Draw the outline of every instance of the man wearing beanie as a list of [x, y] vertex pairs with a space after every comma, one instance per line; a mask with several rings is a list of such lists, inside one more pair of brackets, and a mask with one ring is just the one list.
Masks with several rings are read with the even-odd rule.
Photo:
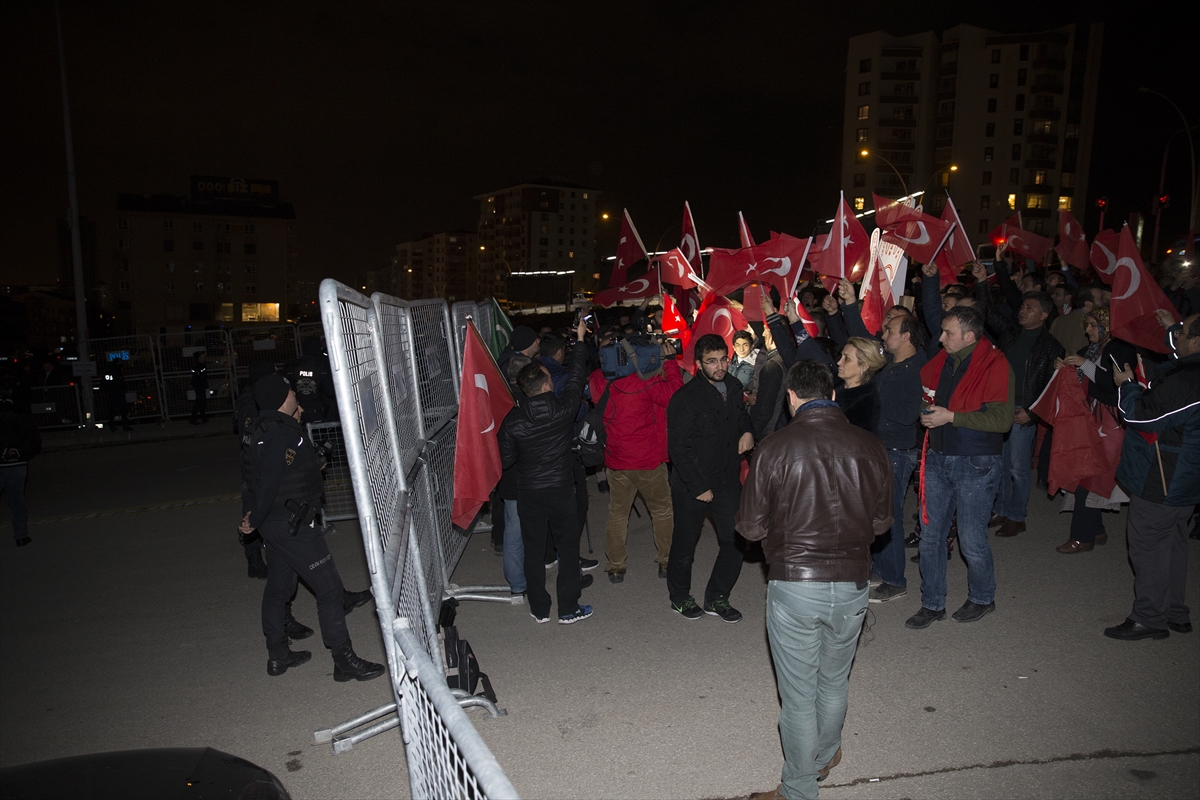
[[532, 358], [538, 356], [540, 351], [540, 340], [537, 333], [532, 329], [526, 326], [517, 326], [512, 331], [509, 342], [501, 352], [497, 359], [497, 363], [502, 375], [507, 375], [507, 363], [517, 352]]
[[291, 651], [286, 625], [287, 605], [297, 587], [297, 579], [302, 577], [316, 597], [323, 644], [333, 652], [335, 681], [370, 680], [384, 673], [384, 666], [359, 658], [353, 650], [345, 619], [348, 597], [321, 528], [314, 524], [322, 496], [321, 461], [298, 420], [302, 411], [285, 377], [272, 373], [254, 383], [253, 394], [260, 411], [250, 457], [249, 504], [239, 529], [244, 535], [257, 528], [269, 549], [267, 580], [262, 603], [262, 624], [269, 654], [268, 675], [282, 675], [288, 668], [301, 665], [312, 657], [309, 651]]

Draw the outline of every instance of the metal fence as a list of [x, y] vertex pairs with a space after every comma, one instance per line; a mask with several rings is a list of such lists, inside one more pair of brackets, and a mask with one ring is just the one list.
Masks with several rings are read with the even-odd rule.
[[41, 429], [49, 429], [78, 427], [82, 424], [83, 418], [78, 388], [73, 384], [30, 387], [30, 412], [37, 427]]
[[147, 335], [124, 336], [88, 339], [89, 357], [97, 366], [97, 376], [93, 383], [95, 420], [99, 422], [111, 421], [118, 406], [123, 401], [125, 405], [125, 419], [162, 419], [164, 410], [157, 354], [153, 340]]
[[307, 427], [312, 444], [325, 451], [326, 457], [326, 466], [322, 473], [323, 483], [322, 523], [357, 518], [357, 510], [354, 498], [352, 481], [341, 423], [336, 422], [310, 423]]
[[229, 330], [230, 341], [234, 356], [234, 376], [239, 392], [248, 389], [250, 364], [260, 360], [272, 362], [277, 370], [281, 371], [299, 356], [298, 335], [297, 327], [291, 325], [272, 325], [266, 326], [234, 328]]
[[190, 415], [196, 395], [192, 383], [192, 370], [196, 353], [202, 352], [206, 354], [207, 381], [208, 385], [206, 415], [232, 413], [235, 393], [233, 374], [233, 350], [228, 334], [223, 330], [198, 331], [163, 334], [159, 335], [159, 355], [162, 373], [162, 393], [164, 417], [181, 417]]
[[437, 431], [457, 413], [459, 365], [448, 310], [443, 300], [420, 300], [408, 302], [408, 312], [417, 380], [418, 399], [426, 438]]

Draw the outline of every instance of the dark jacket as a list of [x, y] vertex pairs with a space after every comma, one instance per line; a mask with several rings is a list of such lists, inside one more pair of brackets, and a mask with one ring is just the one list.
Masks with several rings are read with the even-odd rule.
[[758, 358], [761, 368], [758, 375], [758, 389], [755, 403], [749, 410], [756, 443], [762, 440], [786, 423], [787, 413], [783, 410], [786, 403], [786, 391], [784, 387], [787, 370], [777, 349], [760, 354]]
[[874, 381], [869, 381], [859, 386], [852, 388], [842, 387], [836, 391], [836, 401], [851, 424], [873, 434], [877, 432], [880, 415], [880, 394]]
[[[1065, 351], [1061, 343], [1050, 334], [1048, 324], [1045, 324], [1025, 360], [1024, 379], [1021, 392], [1013, 392], [1024, 398], [1024, 404], [1026, 408], [1037, 400], [1054, 373], [1054, 360], [1065, 356]], [[1017, 323], [989, 303], [986, 287], [977, 288], [976, 296], [982, 307], [986, 309], [986, 327], [996, 336], [996, 345], [1006, 354], [1019, 337], [1021, 330]]]
[[41, 436], [32, 417], [26, 414], [18, 413], [11, 403], [0, 403], [0, 466], [15, 466], [26, 463], [41, 451]]
[[[765, 321], [771, 331], [774, 342], [786, 368], [801, 360], [814, 360], [833, 368], [837, 362], [828, 356], [816, 341], [805, 332], [803, 340], [798, 343], [792, 327], [787, 320], [778, 314], [770, 314]], [[800, 330], [804, 330], [801, 325]]]
[[198, 356], [193, 357], [193, 365], [191, 371], [191, 388], [199, 394], [206, 391], [208, 387], [207, 363], [200, 360]]
[[[1121, 458], [1116, 475], [1117, 481], [1131, 494], [1148, 501], [1169, 506], [1189, 506], [1200, 502], [1200, 354], [1193, 354], [1165, 366], [1161, 377], [1145, 390], [1135, 381], [1125, 382], [1118, 390], [1120, 414], [1128, 429], [1124, 439]], [[1158, 433], [1157, 448], [1140, 435], [1141, 431]], [[1161, 474], [1158, 466], [1161, 452]], [[1167, 492], [1162, 486], [1165, 477]]]
[[920, 443], [922, 431], [919, 421], [923, 394], [920, 371], [928, 361], [925, 351], [919, 351], [903, 362], [895, 363], [889, 353], [887, 366], [871, 380], [877, 389], [880, 398], [886, 398], [886, 402], [881, 404], [879, 422], [876, 432], [886, 448], [904, 450], [916, 448]]
[[771, 580], [834, 582], [867, 582], [871, 571], [870, 547], [875, 537], [889, 530], [893, 521], [893, 475], [888, 455], [876, 436], [851, 425], [839, 408], [819, 402], [801, 408], [788, 426], [770, 437], [756, 450], [743, 491], [735, 523], [738, 531], [748, 540], [762, 540]]
[[251, 514], [249, 524], [256, 528], [268, 521], [286, 521], [291, 516], [285, 505], [288, 500], [306, 503], [319, 511], [323, 486], [321, 472], [321, 463], [306, 431], [291, 417], [279, 411], [266, 411], [261, 413], [255, 433], [252, 458], [253, 466], [248, 498], [244, 499], [244, 506], [249, 508]]
[[519, 490], [523, 492], [574, 485], [573, 468], [575, 458], [572, 448], [575, 430], [575, 419], [582, 398], [587, 356], [586, 347], [574, 346], [570, 353], [567, 380], [561, 396], [546, 392], [526, 399], [506, 416], [498, 434], [499, 450], [503, 467], [517, 465]]
[[753, 433], [753, 426], [744, 401], [742, 383], [727, 372], [723, 380], [728, 396], [724, 400], [717, 389], [700, 374], [674, 393], [667, 408], [667, 431], [668, 451], [673, 466], [671, 480], [683, 486], [690, 497], [697, 497], [707, 491], [738, 482], [740, 457], [737, 451], [739, 438], [745, 433]]

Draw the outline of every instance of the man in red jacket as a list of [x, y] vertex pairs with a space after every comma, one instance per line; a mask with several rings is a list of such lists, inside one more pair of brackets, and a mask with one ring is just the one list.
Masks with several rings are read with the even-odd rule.
[[606, 542], [606, 572], [614, 585], [623, 582], [627, 566], [626, 540], [629, 514], [638, 493], [642, 494], [653, 523], [659, 578], [665, 578], [674, 522], [667, 468], [666, 408], [672, 396], [682, 385], [682, 376], [671, 344], [663, 343], [664, 366], [661, 371], [644, 380], [637, 372], [609, 383], [599, 369], [593, 372], [589, 379], [590, 397], [599, 405], [607, 384], [608, 397], [604, 412], [606, 439], [605, 465], [610, 494]]

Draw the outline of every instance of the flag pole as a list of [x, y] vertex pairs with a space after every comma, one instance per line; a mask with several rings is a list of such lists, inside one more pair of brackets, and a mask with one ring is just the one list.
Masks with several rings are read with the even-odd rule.
[[840, 274], [841, 281], [846, 279], [844, 257], [844, 239], [845, 235], [844, 230], [845, 225], [844, 210], [844, 189], [840, 193], [840, 200], [837, 217], [838, 226], [839, 232], [838, 239]]
[[[1157, 435], [1154, 442], [1158, 465], [1163, 488], [1164, 498], [1167, 496], [1168, 490], [1162, 458], [1161, 451], [1158, 440]], [[1139, 352], [1138, 357], [1138, 369], [1144, 377], [1145, 372], [1141, 354]]]

